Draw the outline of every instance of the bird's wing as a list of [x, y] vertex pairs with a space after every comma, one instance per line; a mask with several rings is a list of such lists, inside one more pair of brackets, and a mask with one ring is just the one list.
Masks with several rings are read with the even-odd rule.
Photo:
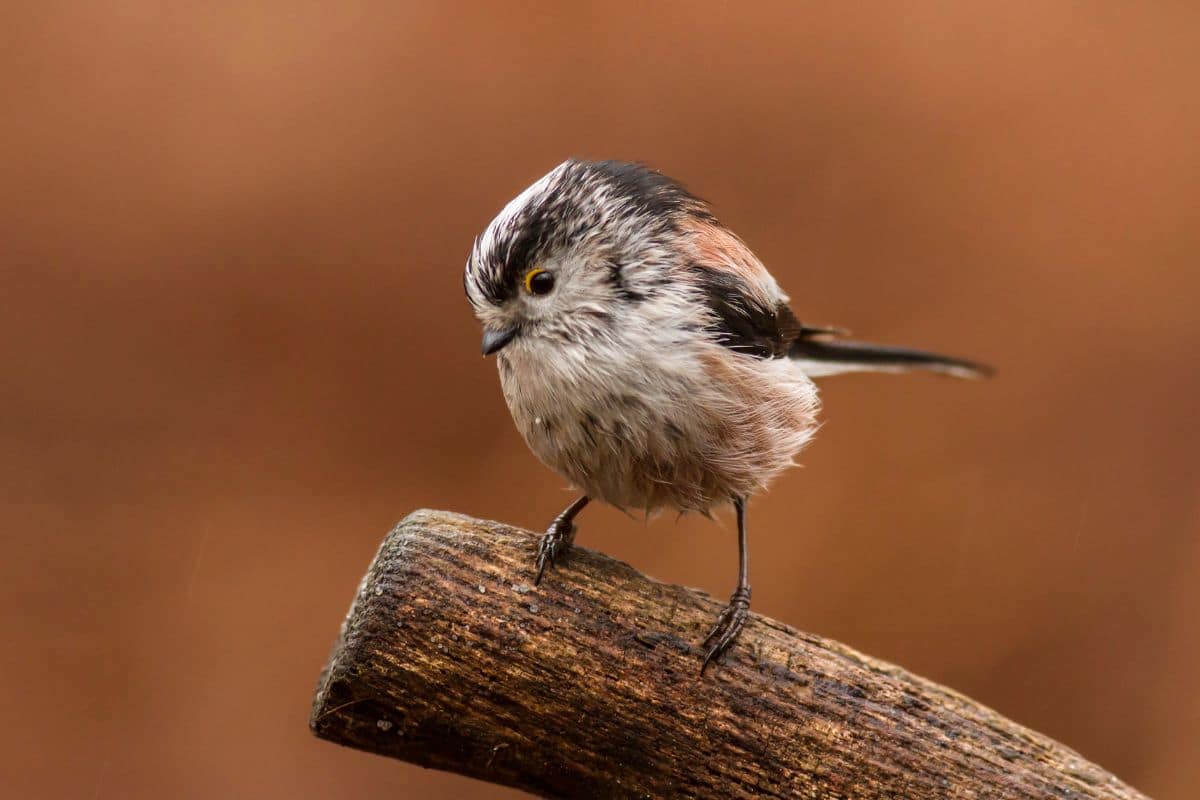
[[806, 325], [799, 320], [785, 301], [770, 302], [754, 291], [734, 272], [692, 265], [693, 275], [713, 319], [709, 327], [718, 342], [733, 350], [763, 359], [792, 359], [810, 379], [851, 372], [910, 372], [917, 369], [951, 375], [956, 378], [984, 378], [991, 374], [991, 369], [979, 363], [928, 351], [846, 339], [847, 331], [834, 327]]
[[786, 297], [766, 268], [738, 237], [718, 223], [695, 219], [684, 223], [685, 232], [691, 251], [683, 283], [697, 288], [701, 301], [711, 313], [709, 329], [720, 343], [736, 351], [761, 358], [786, 357], [792, 344], [804, 328], [788, 308]]
[[958, 358], [920, 350], [847, 340], [848, 332], [838, 328], [805, 325], [793, 313], [784, 294], [766, 268], [740, 239], [718, 224], [697, 222], [690, 232], [695, 257], [688, 266], [690, 282], [699, 288], [702, 301], [711, 313], [709, 329], [719, 343], [735, 351], [759, 358], [791, 358], [810, 378], [859, 371], [896, 372], [926, 370], [958, 377], [985, 377], [992, 371], [986, 366]]
[[930, 371], [961, 378], [981, 378], [991, 374], [991, 368], [968, 360], [916, 349], [849, 340], [844, 338], [849, 332], [839, 328], [806, 325], [797, 318], [784, 300], [770, 307], [760, 301], [731, 273], [697, 267], [697, 276], [714, 321], [710, 328], [719, 343], [734, 350], [760, 358], [791, 358], [809, 377], [820, 377], [851, 372], [904, 372], [918, 370]]
[[711, 313], [708, 329], [719, 343], [737, 352], [760, 358], [775, 358], [788, 356], [793, 345], [804, 329], [785, 302], [767, 300], [749, 289], [746, 282], [735, 273], [706, 266], [691, 266], [691, 279], [700, 290], [702, 301]]

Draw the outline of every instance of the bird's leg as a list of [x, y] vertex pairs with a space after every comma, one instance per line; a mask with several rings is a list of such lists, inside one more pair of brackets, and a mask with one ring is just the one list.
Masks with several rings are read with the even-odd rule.
[[574, 517], [589, 503], [589, 496], [583, 495], [575, 501], [557, 516], [540, 539], [537, 554], [537, 573], [534, 585], [539, 584], [547, 565], [554, 566], [555, 559], [571, 548], [577, 527], [573, 523]]
[[737, 497], [733, 500], [736, 511], [738, 530], [739, 562], [739, 577], [737, 586], [728, 603], [704, 642], [706, 651], [701, 670], [702, 675], [710, 663], [717, 660], [734, 641], [743, 627], [748, 616], [751, 591], [748, 579], [748, 549], [745, 519], [745, 498]]

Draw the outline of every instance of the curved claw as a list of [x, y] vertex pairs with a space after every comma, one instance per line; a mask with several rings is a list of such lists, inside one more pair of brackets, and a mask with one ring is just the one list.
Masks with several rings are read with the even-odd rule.
[[557, 557], [566, 552], [572, 545], [576, 529], [573, 522], [560, 518], [556, 518], [543, 535], [539, 541], [537, 557], [537, 573], [535, 579], [535, 585], [539, 585], [547, 566], [553, 567]]
[[702, 676], [710, 663], [716, 662], [736, 639], [744, 626], [748, 616], [750, 597], [750, 587], [739, 587], [733, 594], [729, 602], [706, 637], [704, 644], [706, 651], [701, 670]]

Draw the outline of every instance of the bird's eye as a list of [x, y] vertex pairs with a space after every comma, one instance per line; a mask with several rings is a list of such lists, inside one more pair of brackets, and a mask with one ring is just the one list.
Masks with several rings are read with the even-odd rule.
[[544, 295], [549, 293], [553, 289], [555, 281], [553, 274], [541, 268], [535, 268], [526, 273], [524, 280], [524, 286], [529, 293], [536, 295]]

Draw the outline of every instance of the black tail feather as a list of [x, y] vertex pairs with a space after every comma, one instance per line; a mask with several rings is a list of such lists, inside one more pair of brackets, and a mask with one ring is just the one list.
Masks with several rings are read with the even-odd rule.
[[802, 367], [811, 377], [857, 371], [897, 371], [926, 370], [964, 378], [981, 378], [990, 376], [993, 372], [990, 367], [970, 361], [914, 349], [844, 340], [831, 340], [823, 338], [800, 338], [793, 344], [789, 356], [800, 363]]

